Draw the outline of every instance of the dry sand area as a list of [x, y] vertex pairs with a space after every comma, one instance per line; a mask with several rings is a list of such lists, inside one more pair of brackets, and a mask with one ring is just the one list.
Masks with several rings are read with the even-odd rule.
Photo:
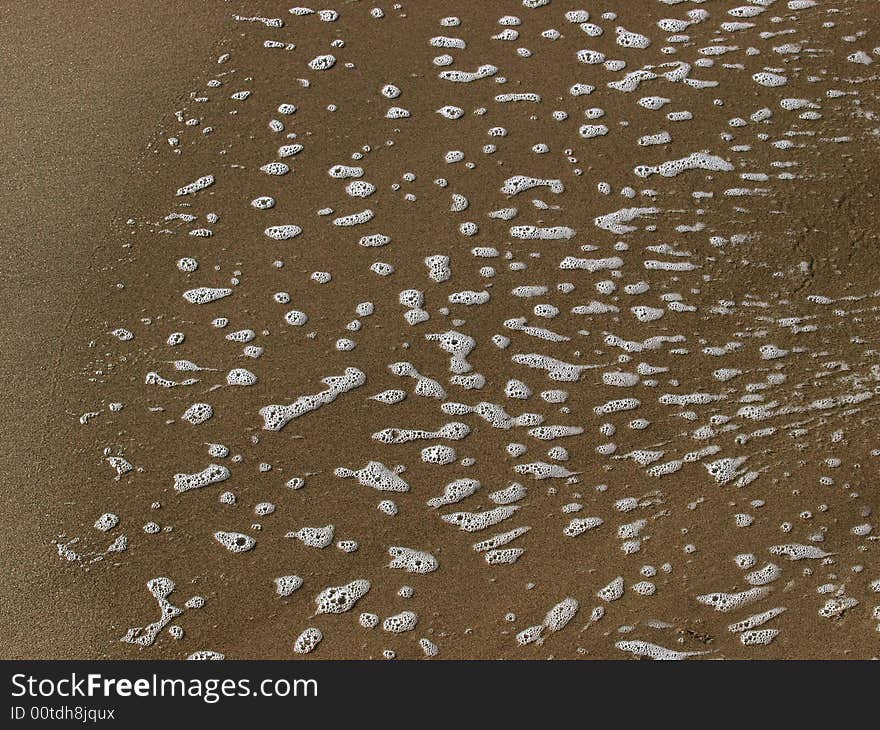
[[3, 23], [4, 128], [3, 359], [3, 571], [0, 652], [4, 658], [868, 659], [880, 656], [879, 523], [880, 291], [878, 229], [880, 19], [871, 0], [344, 1], [314, 8], [271, 1], [20, 4]]

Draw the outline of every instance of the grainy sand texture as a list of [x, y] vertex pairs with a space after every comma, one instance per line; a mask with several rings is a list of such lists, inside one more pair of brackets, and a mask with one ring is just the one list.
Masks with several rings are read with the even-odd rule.
[[2, 28], [5, 66], [3, 230], [4, 381], [2, 656], [9, 658], [864, 659], [880, 657], [880, 563], [877, 542], [880, 376], [880, 265], [877, 260], [880, 21], [872, 0], [346, 1], [312, 8], [267, 0], [181, 3], [21, 3]]

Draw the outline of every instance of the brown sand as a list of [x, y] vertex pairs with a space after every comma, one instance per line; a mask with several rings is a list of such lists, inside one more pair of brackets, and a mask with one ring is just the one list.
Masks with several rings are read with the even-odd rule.
[[[874, 542], [847, 537], [876, 505], [868, 414], [834, 452], [845, 460], [850, 489], [817, 487], [832, 430], [848, 422], [835, 412], [797, 443], [785, 435], [753, 447], [751, 467], [767, 468], [757, 485], [741, 492], [719, 490], [700, 467], [655, 482], [631, 462], [608, 462], [591, 451], [600, 442], [591, 408], [615, 396], [595, 372], [576, 386], [513, 370], [487, 341], [507, 317], [531, 315], [527, 303], [503, 295], [513, 285], [583, 280], [579, 271], [560, 275], [554, 265], [564, 254], [579, 255], [577, 246], [553, 241], [513, 246], [519, 259], [541, 250], [528, 275], [504, 280], [499, 276], [489, 305], [455, 311], [478, 342], [474, 367], [491, 383], [478, 399], [502, 403], [512, 414], [541, 407], [503, 399], [506, 377], [524, 377], [533, 387], [571, 390], [572, 421], [588, 429], [567, 468], [585, 473], [579, 486], [529, 486], [527, 554], [515, 565], [490, 568], [469, 547], [485, 534], [458, 532], [423, 507], [455, 476], [473, 476], [485, 484], [462, 510], [492, 507], [485, 493], [503, 487], [512, 475], [503, 444], [524, 438], [491, 429], [473, 415], [461, 419], [476, 427], [457, 448], [479, 464], [466, 474], [419, 464], [420, 443], [377, 448], [369, 434], [383, 427], [437, 428], [448, 419], [414, 396], [386, 412], [364, 398], [386, 388], [412, 388], [384, 365], [400, 359], [440, 378], [448, 361], [422, 334], [452, 326], [434, 313], [442, 290], [426, 287], [433, 320], [416, 330], [402, 323], [395, 294], [408, 285], [426, 286], [422, 257], [431, 253], [461, 251], [454, 269], [458, 272], [441, 295], [486, 286], [473, 265], [455, 267], [471, 243], [456, 237], [459, 217], [436, 215], [452, 191], [467, 194], [474, 219], [491, 232], [483, 212], [505, 204], [496, 184], [504, 175], [559, 175], [560, 155], [543, 162], [527, 147], [542, 140], [557, 150], [572, 142], [545, 124], [531, 137], [528, 109], [462, 119], [455, 134], [485, 143], [485, 127], [501, 122], [520, 140], [440, 194], [431, 179], [446, 172], [436, 161], [453, 143], [448, 122], [437, 116], [419, 138], [394, 133], [407, 124], [383, 121], [379, 84], [425, 73], [440, 15], [462, 14], [469, 39], [487, 38], [501, 14], [520, 6], [444, 2], [402, 20], [388, 17], [382, 27], [346, 18], [332, 31], [347, 40], [342, 58], [357, 60], [358, 69], [319, 78], [290, 127], [319, 141], [292, 162], [294, 173], [276, 182], [256, 169], [269, 160], [265, 105], [229, 103], [228, 94], [242, 87], [276, 104], [283, 89], [295, 99], [304, 60], [326, 51], [326, 36], [231, 24], [232, 8], [152, 3], [140, 20], [78, 10], [76, 19], [33, 4], [17, 26], [14, 147], [3, 252], [14, 338], [4, 343], [5, 382], [15, 382], [3, 433], [7, 503], [2, 655], [177, 658], [210, 647], [233, 658], [291, 658], [292, 639], [307, 625], [320, 625], [326, 636], [316, 658], [376, 658], [392, 642], [399, 657], [421, 654], [414, 640], [395, 641], [355, 625], [359, 610], [419, 612], [419, 635], [431, 636], [446, 658], [618, 657], [616, 627], [639, 628], [626, 638], [648, 639], [679, 650], [716, 650], [722, 657], [863, 657], [874, 656], [869, 604], [838, 622], [819, 617], [816, 587], [856, 565], [855, 592], [877, 577]], [[717, 261], [711, 284], [689, 279], [676, 285], [702, 310], [723, 299], [769, 301], [774, 317], [816, 314], [800, 307], [807, 293], [865, 294], [876, 288], [876, 263], [862, 252], [876, 243], [876, 154], [828, 154], [817, 169], [814, 151], [756, 152], [758, 170], [775, 158], [797, 160], [817, 176], [768, 199], [713, 200], [711, 223], [729, 232], [760, 230], [760, 241], [720, 253], [705, 243], [707, 236], [686, 240], [696, 259]], [[748, 588], [731, 558], [744, 547], [804, 541], [809, 528], [780, 533], [778, 525], [823, 502], [831, 505], [827, 548], [840, 555], [807, 581], [800, 564], [779, 561], [783, 631], [768, 648], [746, 649], [725, 628], [751, 612], [715, 613], [692, 598], [701, 593]], [[395, 244], [377, 252], [357, 250], [356, 235], [333, 232], [272, 244], [255, 233], [269, 218], [245, 202], [256, 194], [272, 194], [280, 201], [271, 223], [310, 221], [314, 210], [339, 199], [340, 184], [323, 173], [366, 142], [368, 179], [387, 184], [409, 168], [419, 173], [412, 207], [384, 191], [369, 203]], [[211, 393], [219, 413], [195, 437], [189, 424], [170, 421], [198, 396], [145, 390], [143, 374], [174, 357], [163, 339], [176, 328], [189, 334], [185, 354], [199, 364], [218, 362], [218, 337], [209, 320], [224, 313], [232, 327], [268, 328], [255, 387]], [[592, 216], [616, 208], [595, 191], [595, 180], [635, 184], [625, 173], [647, 156], [633, 142], [637, 135], [654, 132], [656, 113], [633, 111], [632, 99], [598, 98], [611, 120], [626, 117], [633, 128], [603, 141], [603, 157], [591, 159], [591, 142], [577, 150], [586, 179], [565, 213], [523, 213], [517, 222], [574, 226], [607, 255], [615, 238], [594, 236]], [[559, 535], [568, 518], [559, 509], [576, 498], [586, 505], [580, 516], [602, 513], [625, 495], [658, 500], [650, 510], [650, 539], [638, 556], [620, 553], [615, 527], [629, 515], [572, 541]], [[748, 100], [735, 108], [711, 108], [711, 91], [678, 89], [675, 105], [702, 113], [675, 150], [718, 148], [718, 134], [732, 116], [775, 104], [781, 95], [741, 80], [724, 98]], [[354, 363], [370, 375], [368, 385], [276, 433], [261, 432], [257, 409], [318, 390], [321, 378]], [[198, 592], [209, 600], [204, 610], [187, 612], [180, 642], [164, 637], [142, 652], [117, 640], [131, 627], [153, 620], [156, 608], [145, 581], [166, 574], [177, 582], [177, 604]], [[175, 188], [209, 171], [226, 177], [197, 204], [222, 215], [216, 237], [192, 245], [180, 226], [175, 236], [158, 235]], [[217, 131], [204, 138], [197, 129], [181, 135], [183, 155], [175, 156], [156, 132], [181, 130], [171, 113], [216, 71], [212, 56], [228, 47], [235, 73], [214, 102], [186, 105], [187, 115], [209, 116]], [[64, 564], [49, 542], [63, 533], [96, 550], [95, 517], [110, 508], [121, 517], [133, 546], [94, 565]], [[332, 476], [334, 467], [407, 463], [408, 495], [393, 495], [402, 514], [391, 521], [374, 508], [383, 495]], [[168, 277], [175, 256], [199, 250], [198, 284], [226, 281], [238, 268], [245, 283], [226, 304], [195, 310], [179, 297], [181, 280]], [[810, 343], [864, 371], [877, 324], [821, 314], [821, 341]], [[177, 496], [170, 475], [207, 464], [204, 442], [221, 442], [245, 456], [233, 482]], [[635, 601], [630, 594], [587, 630], [594, 595], [612, 576], [636, 580], [638, 565], [675, 563], [671, 576], [659, 574], [657, 596]], [[517, 648], [513, 636], [565, 596], [577, 596], [582, 611], [562, 635], [544, 646]], [[326, 586], [370, 576], [374, 588], [350, 615], [310, 620], [315, 593]], [[672, 438], [680, 454], [705, 444], [676, 437], [689, 428], [648, 397], [639, 415], [659, 423], [650, 439], [619, 433], [621, 452]], [[240, 557], [220, 550], [209, 536], [216, 528], [250, 531], [253, 504], [270, 499], [279, 509], [257, 534], [258, 549]], [[565, 95], [573, 75], [551, 75], [544, 64], [508, 61], [518, 85], [504, 91], [540, 90], [549, 102]], [[430, 550], [443, 568], [429, 577], [388, 574], [384, 551], [395, 543]], [[677, 329], [697, 343], [719, 344], [764, 325], [746, 308], [725, 320], [723, 331], [686, 319]], [[315, 551], [283, 537], [302, 525], [336, 524], [336, 539], [355, 538], [359, 552]], [[682, 393], [715, 386], [709, 373], [721, 363], [650, 354], [683, 382]], [[382, 317], [367, 318], [358, 348], [343, 358], [333, 347], [358, 300], [383, 305]], [[662, 206], [684, 210], [664, 225], [693, 223], [693, 188], [716, 191], [733, 180], [693, 185], [684, 177]], [[273, 291], [290, 290], [296, 305], [316, 314], [303, 333], [279, 326]], [[791, 399], [826, 396], [812, 361], [788, 369]], [[100, 448], [121, 449], [143, 472], [114, 483]], [[752, 498], [768, 500], [746, 538], [730, 524]], [[400, 102], [420, 119], [453, 97], [403, 95]], [[85, 430], [78, 415], [97, 403], [126, 402], [120, 416], [103, 416]], [[272, 596], [272, 578], [297, 573], [306, 586], [286, 600]], [[603, 324], [571, 323], [595, 331], [582, 347], [584, 363], [610, 360], [597, 354]], [[625, 319], [612, 331], [635, 340], [665, 331]], [[484, 87], [456, 89], [456, 103], [469, 110], [487, 100]], [[283, 51], [258, 49], [259, 38], [296, 38], [297, 50], [288, 60]], [[462, 68], [474, 68], [489, 57], [477, 41], [456, 59]], [[364, 272], [372, 260], [394, 260], [397, 272], [388, 282]], [[122, 348], [106, 332], [117, 325], [135, 330], [135, 346]], [[316, 472], [305, 489], [289, 493], [279, 486], [290, 476]], [[558, 40], [614, 53], [613, 38]], [[145, 537], [139, 525], [152, 518], [174, 531]], [[218, 489], [234, 490], [240, 504], [232, 511], [217, 502]], [[307, 279], [315, 269], [333, 272], [333, 282], [319, 288]], [[802, 260], [813, 262], [807, 275], [791, 274], [780, 283], [774, 271], [794, 271]], [[400, 23], [394, 53], [386, 56], [388, 24]], [[774, 329], [772, 341], [783, 348], [802, 341]], [[723, 366], [760, 366], [753, 351]], [[242, 14], [282, 14], [281, 7], [233, 9]], [[825, 130], [847, 129], [829, 108]], [[865, 3], [846, 3], [857, 27]], [[395, 593], [405, 582], [417, 597], [403, 602]], [[455, 390], [450, 400], [477, 402], [474, 393]], [[510, 351], [559, 351], [530, 342]], [[660, 240], [632, 235], [634, 251]], [[221, 149], [244, 170], [219, 165]], [[47, 74], [41, 60], [72, 66]], [[344, 108], [335, 116], [321, 109], [332, 101]], [[840, 29], [814, 42], [836, 44]], [[695, 543], [700, 551], [689, 560], [682, 547]], [[273, 471], [257, 472], [257, 462], [273, 463]], [[236, 362], [230, 343], [222, 364]]]
[[128, 186], [159, 120], [175, 102], [186, 97], [198, 66], [205, 63], [229, 29], [225, 15], [211, 0], [61, 3], [35, 0], [4, 8], [0, 37], [4, 52], [0, 61], [5, 87], [1, 122], [4, 148], [0, 200], [3, 221], [0, 300], [5, 322], [0, 371], [4, 385], [0, 479], [4, 485], [0, 653], [5, 658], [66, 658], [96, 656], [107, 639], [106, 626], [114, 619], [101, 597], [105, 590], [62, 565], [47, 542], [81, 495], [83, 460], [67, 446], [79, 423], [68, 408], [83, 396], [83, 379], [75, 365], [95, 332], [97, 282], [110, 254], [118, 251], [111, 225], [137, 197], [137, 190]]

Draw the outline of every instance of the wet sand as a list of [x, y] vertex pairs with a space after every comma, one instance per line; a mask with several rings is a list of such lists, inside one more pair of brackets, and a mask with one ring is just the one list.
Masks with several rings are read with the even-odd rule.
[[84, 463], [67, 445], [79, 424], [68, 409], [83, 396], [84, 384], [76, 367], [102, 313], [96, 310], [96, 283], [114, 246], [113, 222], [138, 195], [128, 186], [165, 109], [187, 96], [198, 65], [206, 63], [228, 29], [221, 2], [58, 3], [37, 1], [7, 7], [0, 33], [5, 51], [0, 62], [6, 86], [2, 119], [4, 146], [0, 207], [4, 220], [0, 258], [2, 309], [5, 321], [1, 366], [5, 411], [2, 421], [3, 546], [0, 655], [6, 658], [68, 658], [97, 656], [107, 638], [106, 625], [113, 619], [101, 597], [106, 590], [65, 569], [48, 543], [69, 507], [77, 505]]
[[[600, 89], [573, 104], [567, 89], [580, 78], [601, 85], [570, 57], [581, 47], [617, 54], [610, 20], [604, 36], [591, 39], [563, 19], [563, 3], [536, 21], [519, 3], [409, 5], [371, 25], [366, 7], [343, 5], [336, 23], [293, 17], [271, 3], [149, 6], [142, 20], [89, 12], [87, 24], [33, 4], [19, 31], [40, 33], [17, 57], [12, 138], [15, 188], [5, 191], [4, 298], [17, 338], [4, 343], [4, 381], [14, 383], [4, 424], [6, 512], [2, 654], [11, 657], [182, 658], [205, 648], [236, 658], [293, 658], [293, 640], [309, 625], [325, 632], [315, 658], [420, 657], [417, 637], [431, 638], [444, 658], [622, 658], [620, 640], [639, 640], [715, 658], [866, 658], [876, 655], [871, 581], [877, 580], [875, 541], [852, 530], [870, 522], [877, 506], [874, 404], [768, 415], [778, 432], [741, 443], [718, 422], [707, 440], [691, 434], [713, 414], [733, 412], [760, 397], [793, 409], [816, 399], [871, 390], [875, 347], [876, 145], [855, 104], [826, 102], [809, 144], [792, 150], [757, 145], [737, 158], [722, 133], [740, 134], [729, 119], [772, 107], [772, 137], [814, 128], [779, 109], [780, 97], [805, 95], [804, 71], [785, 93], [752, 83], [750, 73], [783, 61], [760, 57], [717, 91], [675, 87], [619, 95]], [[608, 296], [592, 286], [606, 273], [558, 269], [561, 258], [613, 256], [626, 256], [624, 285], [649, 280], [653, 307], [680, 299], [697, 308], [643, 324], [625, 310], [637, 302], [618, 292], [619, 317], [574, 316], [569, 308]], [[519, 429], [495, 429], [475, 414], [449, 415], [387, 368], [400, 360], [443, 382], [451, 402], [500, 404], [511, 414], [539, 411], [551, 423], [583, 426], [584, 435], [542, 443]], [[795, 162], [802, 177], [758, 197], [724, 197], [725, 187], [762, 185], [697, 170], [670, 179], [633, 177], [634, 166], [705, 149], [741, 161], [742, 170], [768, 172], [776, 160]], [[321, 379], [351, 366], [366, 372], [368, 383], [275, 432], [264, 430], [259, 408], [322, 390]], [[160, 575], [174, 580], [173, 604], [204, 595], [206, 607], [184, 612], [180, 641], [165, 633], [144, 649], [118, 641], [128, 629], [155, 620], [157, 607], [145, 584]], [[780, 566], [769, 598], [729, 613], [714, 611], [696, 596], [751, 588], [732, 558], [743, 551]], [[439, 86], [427, 39], [442, 34], [469, 38], [452, 69], [497, 63], [512, 81]], [[514, 518], [481, 532], [458, 531], [437, 512], [492, 510], [489, 494], [516, 479], [529, 490]], [[454, 329], [479, 343], [469, 359], [488, 384], [473, 391], [449, 383], [449, 357], [423, 335]], [[613, 236], [594, 227], [594, 216], [654, 201], [618, 195], [625, 186], [659, 189], [662, 215], [634, 222], [638, 231]], [[579, 481], [518, 476], [504, 447], [512, 442], [529, 444], [522, 462], [548, 461], [546, 449], [563, 444]], [[406, 465], [407, 494], [379, 492], [332, 474], [340, 466], [358, 470], [371, 460]], [[384, 427], [435, 429], [450, 421], [467, 422], [473, 431], [459, 443], [437, 439], [387, 447], [370, 436]], [[357, 578], [371, 579], [371, 592], [345, 615], [312, 617], [318, 592]], [[519, 646], [514, 637], [569, 595], [581, 604], [576, 618], [542, 644]], [[520, 524], [532, 528], [516, 542], [527, 550], [513, 565], [488, 566], [472, 544]], [[552, 381], [544, 372], [510, 364], [512, 353], [536, 352], [591, 366], [577, 382]], [[653, 448], [684, 462], [681, 470], [658, 479], [632, 460], [612, 460], [594, 449], [614, 440], [620, 453]], [[812, 45], [837, 49], [844, 30], [865, 26], [866, 3], [852, 2], [832, 32], [813, 19], [798, 20]], [[767, 646], [745, 647], [728, 624], [778, 605], [787, 610], [767, 625], [782, 629]], [[602, 337], [609, 332], [631, 341], [681, 334], [693, 356], [656, 349], [623, 361]], [[550, 109], [603, 107], [610, 134], [588, 141], [572, 133], [586, 118], [553, 125]], [[387, 549], [396, 544], [429, 551], [441, 567], [427, 576], [387, 570]], [[747, 485], [717, 484], [699, 462], [743, 453], [757, 478]], [[601, 372], [632, 370], [641, 359], [670, 369], [654, 389], [610, 387]], [[172, 475], [197, 471], [213, 461], [231, 467], [230, 481], [178, 495]], [[220, 371], [194, 372], [205, 383], [167, 389], [144, 385], [147, 371], [182, 380], [169, 363], [178, 356]], [[362, 201], [325, 173], [334, 164], [362, 165], [380, 191]], [[306, 547], [286, 532], [330, 523], [338, 540], [357, 539], [357, 552]], [[676, 92], [672, 109], [692, 109], [699, 118], [681, 128], [633, 102], [642, 95]], [[766, 553], [770, 545], [808, 542], [819, 530], [832, 561], [791, 561]], [[465, 502], [436, 511], [424, 505], [454, 478], [479, 478], [483, 488]], [[397, 635], [357, 625], [362, 610], [385, 618], [404, 609], [419, 614], [417, 631]], [[513, 174], [566, 179], [562, 196], [540, 188], [506, 199], [497, 188]], [[574, 240], [521, 241], [507, 235], [514, 224], [572, 226]], [[774, 370], [757, 352], [767, 342], [799, 356], [784, 360], [785, 382], [745, 389]], [[730, 404], [671, 408], [657, 400], [661, 393], [723, 392]], [[304, 144], [286, 176], [269, 178], [259, 170], [285, 141]], [[425, 291], [429, 321], [410, 327], [397, 294], [413, 286]], [[529, 37], [516, 44], [487, 40], [505, 12], [523, 16]], [[231, 299], [195, 307], [179, 295], [192, 286], [225, 286], [237, 279]], [[439, 467], [422, 462], [420, 448], [442, 442], [477, 464]], [[370, 206], [377, 222], [346, 231], [314, 215], [328, 205], [337, 217]], [[533, 339], [503, 326], [516, 316], [571, 337], [564, 345]], [[676, 276], [642, 265], [669, 255], [666, 242], [701, 269]], [[210, 538], [215, 529], [253, 534], [255, 550], [231, 555]], [[287, 98], [300, 107], [286, 122], [296, 139], [264, 131], [275, 106]], [[802, 61], [835, 77], [872, 74], [836, 56]], [[682, 7], [653, 6], [637, 27], [662, 45], [656, 19], [683, 16]], [[441, 286], [427, 278], [423, 258], [450, 254], [454, 275]], [[637, 519], [646, 519], [640, 551], [626, 554], [616, 531]], [[264, 353], [250, 360], [224, 334], [252, 328]], [[492, 107], [493, 94], [541, 91], [538, 106]], [[593, 408], [636, 392], [638, 411], [599, 418]], [[211, 389], [234, 366], [258, 373], [255, 386]], [[217, 415], [195, 428], [179, 417], [195, 401], [210, 401]], [[604, 524], [573, 539], [562, 535], [568, 520], [601, 514]], [[452, 307], [446, 297], [459, 290], [490, 291], [488, 304]], [[261, 229], [287, 222], [303, 226], [302, 237], [272, 242]], [[274, 577], [299, 574], [305, 585], [285, 599], [273, 595]], [[210, 172], [216, 185], [181, 201], [173, 190]], [[634, 141], [663, 127], [675, 138], [661, 154]], [[860, 602], [831, 619], [818, 614], [827, 598], [852, 596]], [[283, 30], [230, 20], [233, 13], [285, 17]], [[626, 577], [625, 597], [609, 603], [595, 593], [617, 575]], [[130, 460], [136, 470], [115, 481], [102, 449]], [[509, 297], [511, 287], [546, 283], [552, 292], [535, 300]], [[523, 378], [535, 392], [528, 401], [507, 398], [508, 378]], [[381, 406], [367, 396], [397, 387], [410, 393], [399, 405]], [[305, 61], [330, 51], [340, 56], [334, 69], [312, 73]], [[393, 238], [386, 248], [359, 248], [357, 237], [380, 230]], [[566, 413], [538, 399], [540, 390], [567, 389]], [[362, 300], [377, 306], [356, 331], [344, 329]], [[441, 162], [445, 151], [466, 148], [474, 170]], [[730, 390], [711, 373], [722, 366], [746, 371]], [[697, 357], [701, 347], [742, 343], [725, 358]], [[209, 239], [188, 236], [214, 210], [220, 215]], [[512, 258], [472, 259], [471, 246], [496, 246]], [[288, 327], [281, 316], [292, 307], [309, 312], [305, 327]], [[121, 525], [104, 535], [91, 526], [110, 509]], [[521, 209], [510, 225], [485, 214], [507, 204]], [[468, 113], [454, 123], [434, 111], [453, 101]], [[184, 275], [173, 267], [179, 256], [196, 256], [200, 269]], [[384, 279], [367, 270], [375, 260], [393, 261], [395, 273]], [[259, 47], [272, 37], [296, 40], [296, 51]], [[225, 444], [241, 461], [208, 456], [210, 443]], [[688, 56], [715, 37], [697, 25]], [[711, 245], [711, 235], [750, 234], [738, 244]], [[390, 518], [375, 508], [380, 499], [393, 498], [401, 513]], [[269, 213], [247, 205], [258, 194], [278, 200]], [[542, 321], [532, 310], [543, 301], [564, 313]], [[124, 553], [103, 552], [120, 531], [130, 540]], [[467, 196], [467, 212], [449, 214], [452, 192]], [[387, 121], [385, 110], [398, 102], [413, 118]], [[863, 109], [877, 102], [868, 82], [857, 87]], [[458, 231], [462, 220], [476, 221], [482, 231], [468, 240]], [[192, 225], [162, 219], [173, 211], [200, 215]], [[63, 560], [52, 543], [71, 540], [76, 559]], [[653, 422], [645, 436], [625, 424], [637, 416]], [[797, 333], [780, 321], [794, 317], [818, 333]], [[537, 59], [514, 58], [518, 45], [540, 48]], [[402, 87], [399, 100], [378, 96], [383, 83]], [[739, 414], [741, 433], [769, 425]], [[816, 139], [853, 133], [845, 149]], [[682, 457], [717, 441], [718, 456]], [[511, 143], [485, 135], [496, 124], [506, 127]], [[539, 31], [560, 27], [564, 38], [541, 42]], [[639, 580], [655, 584], [651, 597], [632, 593]], [[515, 341], [508, 351], [491, 344], [499, 332]], [[183, 347], [165, 345], [173, 331], [187, 332]], [[151, 536], [140, 529], [149, 519], [168, 529]], [[463, 17], [462, 28], [437, 25], [446, 15]], [[135, 339], [122, 343], [109, 332], [129, 327]], [[757, 517], [747, 529], [734, 526], [734, 514]], [[253, 507], [266, 500], [275, 513], [259, 519]], [[503, 151], [482, 157], [478, 148], [491, 140]], [[334, 341], [347, 335], [358, 344], [341, 353]], [[718, 67], [693, 69], [697, 79], [718, 76]], [[333, 273], [327, 285], [309, 280], [315, 270]], [[839, 298], [829, 307], [807, 299], [811, 294]], [[282, 486], [294, 475], [306, 478], [303, 490]], [[877, 45], [876, 31], [847, 50]], [[234, 508], [217, 499], [227, 488], [236, 494]], [[614, 505], [627, 497], [639, 503], [633, 513]], [[575, 282], [575, 294], [552, 291], [561, 282]], [[42, 46], [60, 33], [70, 48]], [[290, 291], [289, 306], [271, 301], [278, 291]], [[616, 435], [596, 431], [605, 420], [616, 424]], [[694, 190], [712, 190], [715, 197], [695, 202]], [[231, 318], [226, 330], [211, 326], [218, 315]], [[596, 191], [597, 181], [608, 181], [614, 197]], [[228, 95], [246, 88], [253, 96], [237, 102]], [[477, 274], [481, 265], [496, 266], [495, 278]], [[537, 209], [533, 197], [562, 208]], [[368, 143], [363, 163], [350, 157]], [[827, 81], [811, 97], [842, 84]], [[529, 150], [546, 142], [552, 155]]]

